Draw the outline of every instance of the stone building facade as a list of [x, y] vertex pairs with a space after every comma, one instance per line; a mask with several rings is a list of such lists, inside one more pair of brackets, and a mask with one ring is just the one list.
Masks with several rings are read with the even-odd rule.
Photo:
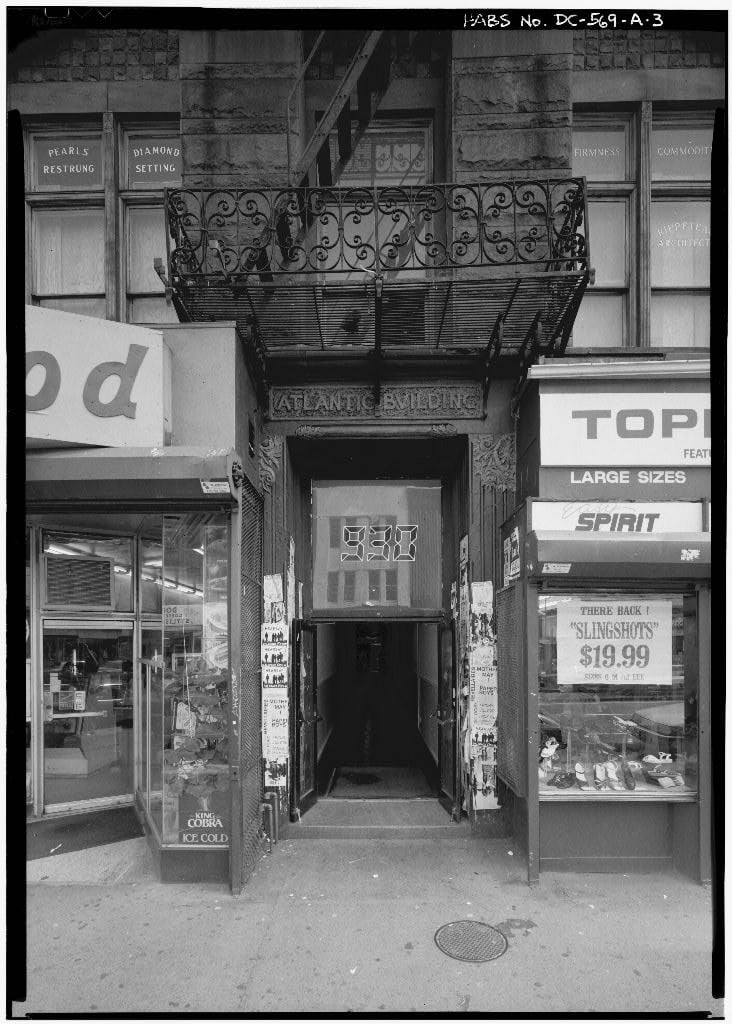
[[[419, 744], [432, 786], [455, 817], [497, 835], [518, 827], [505, 784], [496, 774], [493, 730], [471, 735], [470, 715], [477, 716], [470, 606], [487, 645], [497, 643], [491, 595], [506, 581], [501, 525], [524, 497], [517, 433], [531, 365], [554, 359], [623, 362], [705, 356], [710, 344], [708, 249], [712, 190], [709, 158], [715, 112], [724, 102], [723, 32], [670, 30], [474, 31], [463, 29], [329, 31], [246, 25], [243, 15], [227, 26], [141, 27], [29, 22], [10, 37], [8, 102], [25, 159], [24, 199], [28, 226], [26, 303], [122, 322], [234, 331], [237, 357], [215, 364], [235, 374], [237, 476], [262, 519], [251, 537], [242, 525], [235, 563], [259, 537], [257, 612], [242, 613], [253, 587], [231, 580], [232, 637], [250, 721], [230, 739], [239, 816], [248, 830], [250, 861], [262, 795], [272, 793], [281, 822], [302, 819], [344, 757], [327, 748], [336, 717], [338, 660], [389, 648], [415, 678]], [[427, 577], [414, 570], [411, 597], [402, 601], [403, 564], [417, 557], [401, 549], [413, 507], [377, 508], [383, 481], [427, 482], [440, 490], [440, 534], [428, 556], [441, 573], [431, 605]], [[278, 776], [267, 753], [258, 628], [271, 593], [292, 639], [285, 684], [287, 765]], [[186, 424], [198, 423], [203, 440], [217, 434], [215, 388], [199, 358], [178, 392]], [[317, 562], [314, 495], [348, 480], [373, 510], [344, 505], [331, 514], [331, 562]], [[377, 545], [365, 558], [396, 563], [362, 580], [368, 597], [356, 602], [356, 581], [343, 577], [350, 555], [365, 560], [358, 531], [369, 529]], [[45, 173], [44, 151], [76, 153], [87, 143], [100, 158], [96, 171]], [[77, 275], [58, 251], [78, 231]], [[37, 770], [43, 772], [42, 722], [32, 721]], [[180, 366], [190, 363], [188, 334], [174, 334]], [[322, 708], [305, 680], [317, 674]], [[42, 787], [36, 778], [34, 808], [43, 814]], [[659, 237], [674, 256], [659, 263]]]

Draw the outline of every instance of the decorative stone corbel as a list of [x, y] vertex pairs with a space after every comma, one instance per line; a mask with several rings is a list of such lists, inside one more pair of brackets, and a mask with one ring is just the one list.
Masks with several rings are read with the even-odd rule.
[[271, 435], [262, 439], [259, 448], [259, 475], [260, 487], [264, 493], [270, 493], [275, 480], [276, 474], [281, 464], [283, 445], [283, 438], [279, 435]]
[[240, 461], [234, 460], [231, 467], [231, 475], [234, 486], [237, 490], [241, 487], [244, 478], [243, 467]]
[[471, 441], [473, 474], [479, 476], [484, 484], [515, 490], [516, 482], [516, 449], [515, 436], [512, 432], [505, 434], [495, 434], [473, 435]]

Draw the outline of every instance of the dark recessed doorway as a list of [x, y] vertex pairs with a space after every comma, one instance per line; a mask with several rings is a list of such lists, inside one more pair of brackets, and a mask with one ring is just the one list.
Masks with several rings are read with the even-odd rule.
[[438, 627], [437, 623], [393, 622], [327, 622], [317, 625], [317, 782], [320, 799], [373, 799], [437, 798], [438, 792]]

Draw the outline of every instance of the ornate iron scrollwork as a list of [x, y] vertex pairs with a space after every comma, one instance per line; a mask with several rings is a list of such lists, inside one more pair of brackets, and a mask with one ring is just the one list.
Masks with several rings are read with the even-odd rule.
[[585, 199], [583, 178], [352, 188], [323, 187], [301, 188], [174, 189], [167, 192], [168, 220], [172, 240], [171, 272], [178, 277], [217, 276], [229, 281], [255, 274], [349, 273], [365, 271], [378, 274], [406, 269], [449, 270], [462, 267], [496, 267], [540, 265], [545, 269], [587, 269], [587, 251], [583, 230]]

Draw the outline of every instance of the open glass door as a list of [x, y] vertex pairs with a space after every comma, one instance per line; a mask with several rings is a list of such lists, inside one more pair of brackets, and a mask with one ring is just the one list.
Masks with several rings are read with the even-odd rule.
[[43, 628], [44, 786], [44, 809], [57, 811], [92, 801], [103, 803], [132, 799], [134, 790], [133, 777], [133, 631], [130, 623], [74, 621], [60, 623], [46, 621]]
[[459, 745], [457, 741], [457, 704], [454, 629], [454, 622], [442, 623], [439, 628], [439, 679], [437, 721], [439, 732], [438, 748], [439, 756], [439, 800], [456, 821], [460, 819], [459, 768]]
[[317, 744], [317, 697], [315, 656], [316, 646], [316, 627], [297, 619], [293, 624], [293, 654], [294, 726], [292, 731], [294, 738], [293, 762], [294, 766], [291, 799], [291, 820], [296, 820], [317, 801], [316, 772]]

